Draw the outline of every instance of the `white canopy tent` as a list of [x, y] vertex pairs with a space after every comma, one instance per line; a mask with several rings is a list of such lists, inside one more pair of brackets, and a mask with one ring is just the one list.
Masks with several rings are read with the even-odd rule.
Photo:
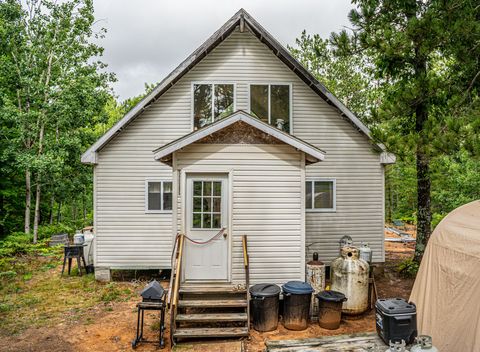
[[417, 305], [417, 319], [419, 334], [424, 334], [432, 336], [434, 345], [441, 351], [480, 351], [480, 201], [478, 200], [457, 208], [446, 216], [435, 229], [428, 243], [412, 292], [410, 300]]

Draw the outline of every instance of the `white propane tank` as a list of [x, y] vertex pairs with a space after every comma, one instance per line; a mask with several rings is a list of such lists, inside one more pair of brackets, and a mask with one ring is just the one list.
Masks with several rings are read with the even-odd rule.
[[416, 336], [414, 345], [411, 349], [411, 352], [438, 352], [438, 349], [432, 345], [432, 338], [429, 336], [425, 335], [421, 335], [417, 337]]
[[84, 235], [84, 242], [86, 246], [84, 248], [84, 255], [86, 262], [87, 265], [92, 265], [94, 264], [93, 257], [93, 246], [94, 234], [91, 232], [86, 232]]
[[85, 239], [84, 234], [80, 232], [77, 231], [77, 233], [75, 233], [73, 239], [73, 243], [76, 245], [80, 245], [84, 243]]
[[332, 282], [331, 286], [331, 290], [341, 292], [347, 297], [347, 301], [343, 302], [342, 312], [348, 315], [356, 315], [365, 312], [368, 308], [369, 266], [365, 260], [359, 258], [359, 252], [357, 248], [352, 246], [344, 246], [341, 251], [341, 256], [333, 261], [331, 265], [331, 278]]
[[362, 245], [359, 249], [359, 258], [365, 260], [370, 266], [372, 262], [372, 250], [369, 246], [367, 242], [366, 244], [362, 244]]

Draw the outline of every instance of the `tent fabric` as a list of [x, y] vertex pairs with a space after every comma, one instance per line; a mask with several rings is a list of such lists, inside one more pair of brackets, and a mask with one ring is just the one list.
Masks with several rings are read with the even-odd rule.
[[460, 207], [448, 214], [436, 227], [429, 241], [412, 290], [410, 301], [415, 303], [417, 307], [417, 321], [419, 334], [431, 335], [434, 346], [441, 351], [458, 351], [467, 352], [480, 351], [480, 199]]

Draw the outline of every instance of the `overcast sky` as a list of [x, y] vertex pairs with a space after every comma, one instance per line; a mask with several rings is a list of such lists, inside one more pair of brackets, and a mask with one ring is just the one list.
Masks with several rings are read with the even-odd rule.
[[144, 83], [159, 82], [236, 12], [242, 7], [249, 13], [285, 46], [292, 45], [303, 29], [310, 33], [317, 33], [324, 37], [328, 37], [332, 31], [338, 31], [348, 24], [347, 15], [352, 6], [349, 0], [192, 0], [96, 0], [94, 4], [98, 25], [107, 28], [107, 37], [100, 42], [105, 49], [103, 60], [109, 65], [109, 70], [116, 73], [118, 81], [114, 85], [114, 90], [121, 100], [144, 92]]

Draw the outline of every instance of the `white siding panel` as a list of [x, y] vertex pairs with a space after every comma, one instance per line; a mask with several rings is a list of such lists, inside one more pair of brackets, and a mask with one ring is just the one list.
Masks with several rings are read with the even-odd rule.
[[[281, 145], [272, 146], [239, 144], [235, 145], [210, 145], [194, 144], [175, 154], [177, 168], [188, 173], [204, 169], [210, 159], [216, 160], [215, 171], [231, 172], [233, 191], [231, 223], [232, 257], [232, 281], [237, 284], [245, 281], [241, 235], [248, 235], [248, 242], [251, 266], [250, 275], [252, 283], [271, 282], [282, 284], [290, 280], [299, 280], [303, 278], [303, 266], [304, 248], [302, 248], [302, 224], [301, 220], [303, 209], [302, 198], [300, 190], [303, 182], [301, 170], [302, 161], [301, 154], [289, 146]], [[249, 164], [238, 164], [235, 155], [248, 155]], [[267, 159], [276, 169], [266, 169], [264, 166]], [[210, 158], [202, 158], [207, 148], [210, 152]], [[184, 213], [179, 209], [179, 215]]]
[[[192, 128], [191, 115], [191, 84], [195, 81], [227, 81], [236, 83], [236, 108], [248, 111], [248, 85], [253, 82], [292, 82], [293, 108], [293, 134], [327, 151], [326, 161], [307, 167], [306, 177], [325, 177], [337, 179], [337, 213], [307, 213], [305, 217], [306, 229], [306, 245], [317, 242], [309, 247], [308, 255], [317, 250], [322, 260], [329, 261], [336, 256], [336, 243], [343, 234], [351, 234], [355, 240], [368, 242], [374, 247], [374, 260], [383, 260], [382, 187], [382, 168], [368, 141], [307, 86], [252, 34], [236, 31], [130, 124], [99, 153], [99, 161], [95, 171], [96, 207], [96, 265], [114, 267], [169, 267], [172, 238], [172, 214], [144, 214], [144, 181], [146, 177], [172, 178], [171, 168], [153, 160], [153, 150], [190, 132]], [[261, 182], [264, 173], [269, 171], [269, 178], [262, 183], [279, 182], [276, 186], [285, 188], [289, 181], [295, 182], [297, 162], [290, 151], [286, 153], [291, 156], [280, 157], [274, 160], [258, 155], [259, 163], [250, 169], [251, 162], [246, 156], [233, 153], [228, 157], [201, 155], [202, 160], [187, 159], [193, 165], [208, 165], [212, 167], [231, 161], [237, 166], [235, 176], [241, 181], [235, 191], [234, 207], [240, 212], [267, 206], [280, 210], [284, 206], [298, 205], [298, 197], [293, 196], [300, 188], [278, 189], [274, 192], [259, 192], [258, 187], [249, 185], [247, 179], [254, 176]], [[256, 233], [265, 235], [288, 231], [283, 225], [266, 225]], [[257, 230], [257, 226], [253, 218], [241, 224], [243, 231]], [[259, 269], [258, 280], [283, 276], [273, 271], [260, 275], [265, 269]], [[119, 238], [117, 255], [109, 252], [112, 239]], [[244, 270], [234, 265], [234, 275]], [[253, 259], [252, 267], [262, 259]], [[276, 262], [284, 262], [280, 255]], [[266, 148], [266, 154], [275, 152]], [[148, 252], [143, 243], [149, 243]]]

